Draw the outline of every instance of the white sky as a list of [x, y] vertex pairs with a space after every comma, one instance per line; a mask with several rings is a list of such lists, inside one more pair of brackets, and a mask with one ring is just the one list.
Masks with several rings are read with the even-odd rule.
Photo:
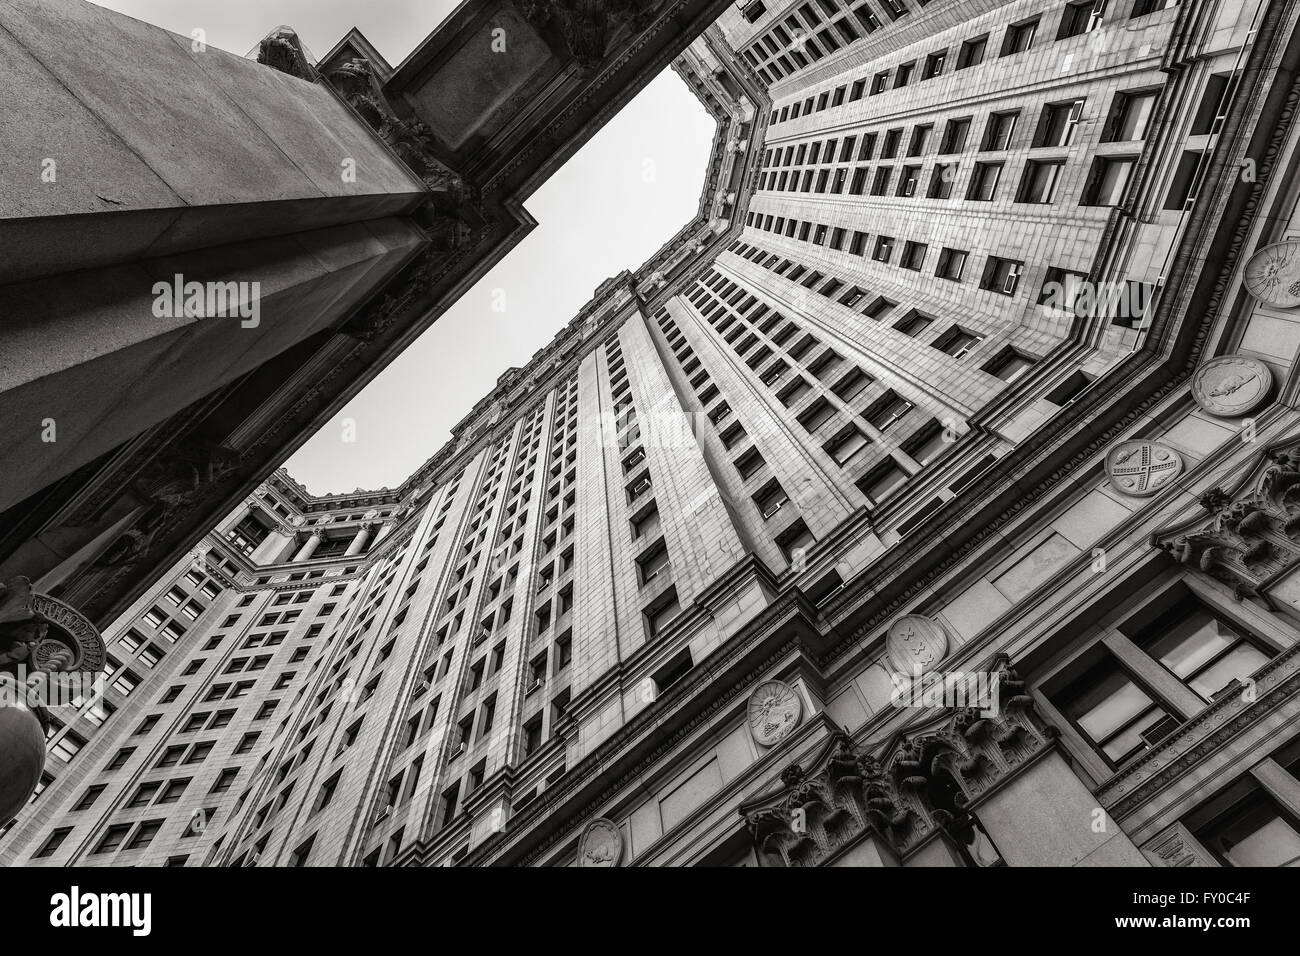
[[[626, 268], [636, 269], [696, 213], [715, 123], [672, 70], [665, 70], [524, 204], [540, 224], [521, 243], [286, 463], [292, 475], [316, 495], [399, 485], [449, 438], [451, 429], [510, 366], [522, 366], [587, 302], [600, 282]], [[275, 27], [287, 23], [316, 56], [324, 55], [353, 25], [395, 66], [458, 5], [447, 0], [96, 0], [98, 4], [184, 35], [202, 27], [209, 44], [242, 56]], [[353, 421], [354, 442], [344, 442], [346, 419]], [[494, 312], [503, 295], [505, 308]]]

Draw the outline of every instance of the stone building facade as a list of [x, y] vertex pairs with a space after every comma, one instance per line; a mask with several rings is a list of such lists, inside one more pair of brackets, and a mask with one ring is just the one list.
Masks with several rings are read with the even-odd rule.
[[80, 716], [51, 738], [54, 778], [0, 844], [0, 861], [40, 864], [722, 866], [1283, 865], [1300, 857], [1300, 503], [1300, 418], [1296, 410], [1300, 255], [1295, 191], [1300, 3], [828, 0], [779, 6], [758, 0], [729, 9], [675, 64], [720, 120], [698, 218], [638, 270], [613, 278], [528, 367], [508, 370], [433, 458], [398, 490], [315, 499], [280, 472], [107, 631], [115, 713], [92, 731]]

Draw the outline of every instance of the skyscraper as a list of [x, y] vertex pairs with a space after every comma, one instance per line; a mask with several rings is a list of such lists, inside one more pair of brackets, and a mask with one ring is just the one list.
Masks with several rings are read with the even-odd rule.
[[615, 276], [527, 367], [507, 370], [430, 461], [398, 489], [316, 498], [280, 471], [108, 630], [109, 717], [87, 711], [51, 735], [51, 782], [0, 844], [3, 862], [213, 865], [1279, 865], [1300, 857], [1300, 736], [1290, 729], [1297, 709], [1300, 434], [1293, 398], [1300, 336], [1293, 195], [1298, 3], [826, 0], [777, 6], [758, 0], [730, 8], [674, 64], [720, 122], [698, 217], [638, 270]]

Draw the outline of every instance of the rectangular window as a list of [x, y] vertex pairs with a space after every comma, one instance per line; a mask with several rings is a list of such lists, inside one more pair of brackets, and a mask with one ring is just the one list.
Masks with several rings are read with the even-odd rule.
[[1152, 91], [1117, 93], [1102, 138], [1102, 142], [1124, 142], [1141, 140], [1146, 137], [1158, 94]]
[[987, 260], [983, 277], [981, 283], [981, 288], [1006, 295], [1013, 295], [1018, 289], [1024, 266], [1023, 262], [1004, 259], [991, 256]]
[[1088, 181], [1085, 187], [1081, 205], [1092, 206], [1113, 206], [1119, 204], [1127, 187], [1136, 159], [1135, 157], [1099, 157], [1094, 160]]
[[986, 54], [988, 38], [987, 34], [963, 42], [960, 48], [956, 68], [960, 70], [976, 66], [983, 62]]
[[1000, 55], [1006, 56], [1029, 51], [1033, 46], [1040, 18], [1036, 17], [1009, 26], [1005, 35]]
[[985, 127], [984, 137], [981, 146], [981, 150], [988, 151], [1003, 151], [1011, 148], [1020, 110], [992, 112]]
[[764, 520], [770, 519], [789, 501], [789, 497], [776, 479], [772, 479], [753, 496], [754, 502], [758, 508]]
[[1063, 148], [1073, 145], [1082, 116], [1085, 100], [1078, 99], [1069, 101], [1044, 105], [1032, 145], [1036, 148], [1052, 147]]
[[968, 256], [968, 251], [958, 250], [945, 247], [941, 250], [935, 276], [952, 281], [961, 281]]
[[1003, 167], [1003, 163], [976, 163], [973, 172], [966, 198], [972, 201], [991, 201], [995, 196], [998, 184]]
[[948, 120], [945, 125], [938, 152], [942, 154], [961, 153], [966, 147], [972, 121], [972, 117], [961, 118]]
[[914, 271], [921, 271], [928, 251], [928, 244], [911, 241], [907, 241], [904, 246], [902, 255], [899, 263], [902, 268]]
[[1064, 161], [1031, 161], [1026, 164], [1017, 200], [1022, 203], [1043, 204], [1050, 204], [1054, 202], [1064, 167]]
[[1056, 39], [1061, 40], [1091, 32], [1101, 25], [1105, 11], [1107, 0], [1078, 0], [1067, 4], [1060, 25]]

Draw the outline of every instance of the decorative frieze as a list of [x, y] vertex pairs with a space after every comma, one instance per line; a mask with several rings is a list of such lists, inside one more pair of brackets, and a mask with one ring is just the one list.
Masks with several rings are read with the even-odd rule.
[[999, 655], [992, 670], [998, 675], [998, 708], [987, 714], [975, 709], [945, 709], [938, 718], [895, 735], [882, 744], [857, 745], [847, 733], [833, 735], [808, 769], [792, 764], [781, 773], [784, 790], [741, 806], [761, 864], [769, 866], [816, 866], [871, 833], [900, 856], [940, 830], [957, 846], [980, 846], [976, 835], [982, 832], [970, 809], [977, 799], [1052, 745], [1056, 732], [1036, 719], [1031, 698], [1005, 655]]
[[1140, 848], [1144, 854], [1155, 866], [1172, 867], [1214, 867], [1219, 865], [1180, 822], [1174, 822]]
[[1192, 566], [1231, 586], [1236, 597], [1261, 597], [1272, 607], [1264, 589], [1300, 562], [1300, 445], [1267, 451], [1246, 481], [1230, 494], [1217, 486], [1201, 495], [1200, 504], [1210, 517], [1198, 518], [1153, 536], [1153, 542], [1183, 564]]

